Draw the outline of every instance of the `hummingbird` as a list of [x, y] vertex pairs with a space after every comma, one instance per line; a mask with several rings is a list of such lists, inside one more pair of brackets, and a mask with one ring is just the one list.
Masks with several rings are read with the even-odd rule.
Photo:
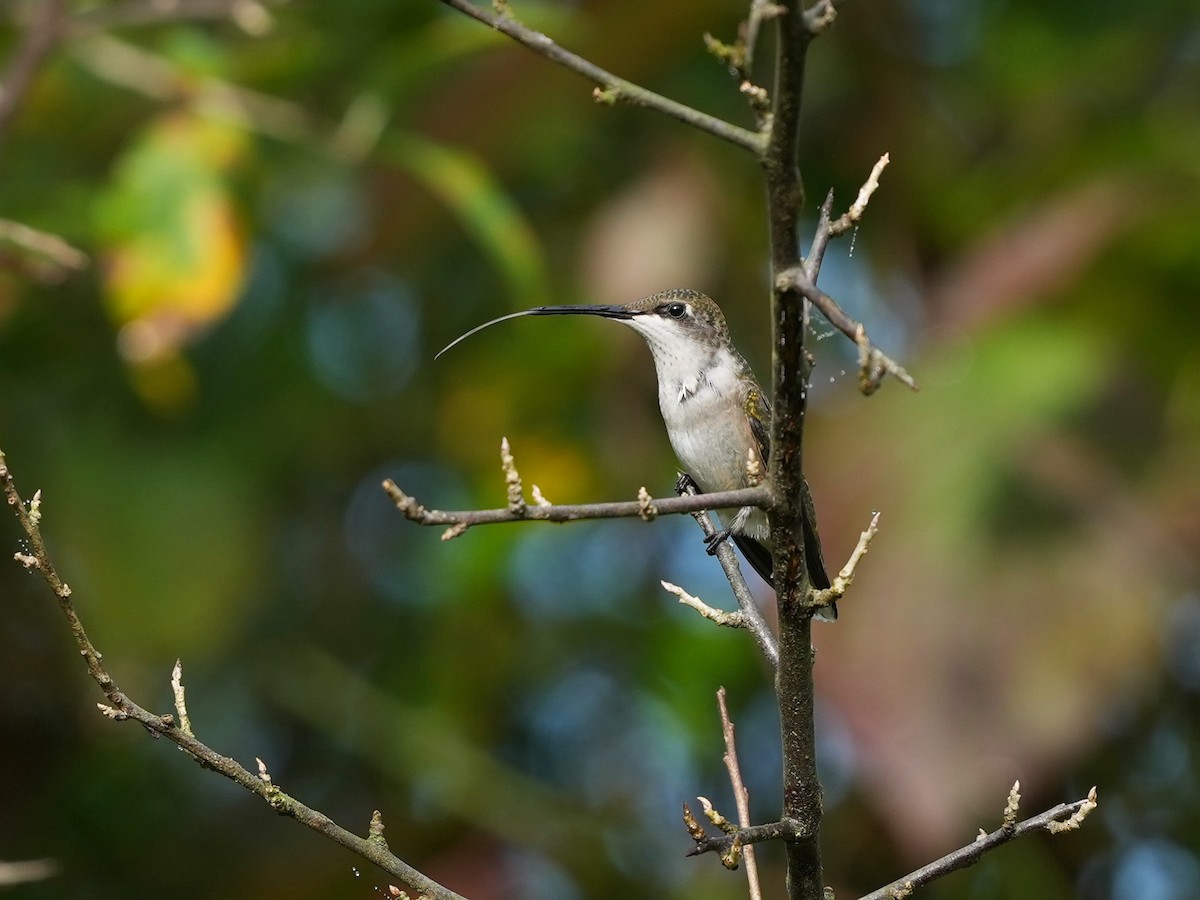
[[[745, 358], [733, 346], [725, 319], [716, 302], [704, 294], [690, 289], [671, 289], [621, 305], [574, 305], [542, 306], [501, 316], [469, 330], [437, 353], [439, 357], [464, 339], [494, 324], [522, 316], [589, 315], [618, 321], [642, 335], [651, 352], [656, 369], [659, 405], [671, 445], [684, 469], [679, 486], [692, 482], [700, 494], [750, 487], [752, 460], [765, 474], [770, 452], [771, 407]], [[773, 588], [770, 528], [765, 511], [754, 506], [718, 511], [725, 529], [705, 539], [712, 555], [723, 540], [731, 537], [756, 572]], [[810, 580], [814, 588], [829, 588], [810, 491], [804, 482], [802, 495], [804, 551]], [[815, 618], [836, 620], [836, 605], [818, 609]]]

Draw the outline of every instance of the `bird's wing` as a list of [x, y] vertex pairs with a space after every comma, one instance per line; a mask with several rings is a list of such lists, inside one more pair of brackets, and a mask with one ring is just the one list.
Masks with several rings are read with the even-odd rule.
[[[820, 589], [829, 588], [831, 584], [825, 565], [819, 533], [817, 529], [815, 509], [809, 488], [806, 481], [802, 484], [803, 524], [803, 533], [805, 557], [811, 583], [813, 587]], [[769, 464], [771, 418], [772, 414], [769, 402], [756, 385], [748, 390], [744, 407], [764, 467]], [[746, 548], [751, 541], [747, 539], [737, 543], [753, 567], [770, 583], [772, 578], [763, 571], [770, 572], [769, 554], [763, 559], [764, 546], [754, 541], [755, 547]], [[827, 612], [828, 618], [837, 618], [836, 606], [832, 606]]]
[[770, 551], [762, 543], [746, 535], [734, 532], [731, 536], [735, 544], [752, 567], [770, 587], [774, 588], [773, 577], [773, 559]]
[[771, 419], [772, 414], [769, 402], [757, 386], [753, 386], [747, 391], [743, 406], [744, 411], [750, 424], [751, 431], [755, 441], [757, 450], [765, 471], [766, 467], [769, 463]]

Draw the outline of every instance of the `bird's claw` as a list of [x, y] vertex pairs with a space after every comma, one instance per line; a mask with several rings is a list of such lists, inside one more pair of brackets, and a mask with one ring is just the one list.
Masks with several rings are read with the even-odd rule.
[[711, 556], [715, 555], [718, 551], [720, 547], [731, 535], [730, 529], [724, 529], [705, 536], [704, 541], [706, 548], [706, 553]]
[[698, 485], [689, 473], [685, 472], [680, 472], [675, 485], [675, 493], [680, 496], [691, 493], [702, 493]]

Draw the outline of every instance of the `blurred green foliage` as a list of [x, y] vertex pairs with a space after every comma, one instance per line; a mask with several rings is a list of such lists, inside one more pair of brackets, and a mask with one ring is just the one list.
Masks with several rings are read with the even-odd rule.
[[[74, 3], [76, 22], [40, 71], [0, 149], [0, 216], [64, 238], [91, 258], [83, 272], [0, 235], [0, 442], [25, 494], [41, 487], [49, 546], [118, 682], [143, 704], [166, 711], [170, 667], [181, 656], [198, 735], [245, 764], [262, 757], [280, 786], [358, 832], [380, 808], [394, 851], [471, 898], [740, 897], [745, 883], [710, 859], [688, 860], [679, 804], [701, 793], [730, 810], [713, 692], [726, 685], [757, 820], [778, 814], [778, 736], [768, 677], [745, 636], [710, 627], [659, 591], [661, 577], [719, 604], [727, 593], [690, 520], [477, 528], [450, 544], [400, 519], [377, 486], [388, 476], [432, 507], [500, 506], [499, 438], [508, 435], [524, 478], [561, 503], [670, 492], [675, 470], [654, 402], [649, 356], [635, 337], [596, 321], [507, 322], [432, 362], [435, 350], [485, 318], [546, 302], [618, 302], [674, 285], [701, 288], [722, 302], [742, 351], [767, 373], [764, 205], [754, 163], [735, 149], [641, 110], [593, 105], [589, 85], [434, 2], [240, 5], [237, 15], [190, 19], [178, 10], [138, 25], [119, 14], [155, 3]], [[831, 249], [822, 281], [923, 384], [916, 396], [891, 383], [870, 401], [855, 394], [852, 347], [815, 324], [817, 374], [806, 442], [827, 557], [836, 569], [877, 507], [884, 525], [836, 626], [817, 629], [827, 878], [843, 896], [872, 889], [996, 826], [1011, 782], [1020, 777], [1029, 814], [1100, 785], [1101, 809], [1079, 834], [1023, 840], [927, 891], [930, 897], [1186, 898], [1200, 894], [1200, 516], [1200, 253], [1200, 19], [1187, 4], [890, 1], [848, 5], [811, 52], [803, 140], [806, 187], [847, 203], [883, 151], [893, 158], [859, 231]], [[141, 733], [103, 720], [59, 615], [40, 583], [15, 564], [0, 567], [0, 860], [53, 858], [55, 877], [9, 891], [15, 897], [368, 897], [385, 884], [377, 874]], [[700, 35], [733, 36], [745, 4], [515, 3], [518, 15], [604, 67], [742, 124], [750, 114]], [[0, 6], [0, 58], [12, 60], [37, 1]], [[778, 897], [780, 854], [766, 848], [764, 879]]]

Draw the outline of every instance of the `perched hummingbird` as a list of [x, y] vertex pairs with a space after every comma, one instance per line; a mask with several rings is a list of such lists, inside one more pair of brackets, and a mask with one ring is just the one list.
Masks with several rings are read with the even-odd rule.
[[[638, 332], [649, 345], [656, 368], [660, 408], [673, 450], [701, 494], [750, 487], [749, 463], [756, 458], [765, 477], [770, 451], [771, 408], [745, 359], [733, 347], [723, 314], [712, 298], [691, 289], [671, 289], [622, 305], [572, 305], [539, 307], [502, 316], [468, 331], [439, 352], [439, 356], [469, 336], [498, 322], [527, 315], [591, 315], [616, 320]], [[755, 507], [719, 511], [726, 529], [709, 540], [710, 555], [721, 541], [731, 536], [756, 571], [772, 586], [772, 560], [769, 527], [765, 511]], [[804, 484], [803, 540], [810, 581], [817, 588], [829, 588], [811, 497]], [[818, 611], [816, 618], [836, 619], [835, 605]]]

